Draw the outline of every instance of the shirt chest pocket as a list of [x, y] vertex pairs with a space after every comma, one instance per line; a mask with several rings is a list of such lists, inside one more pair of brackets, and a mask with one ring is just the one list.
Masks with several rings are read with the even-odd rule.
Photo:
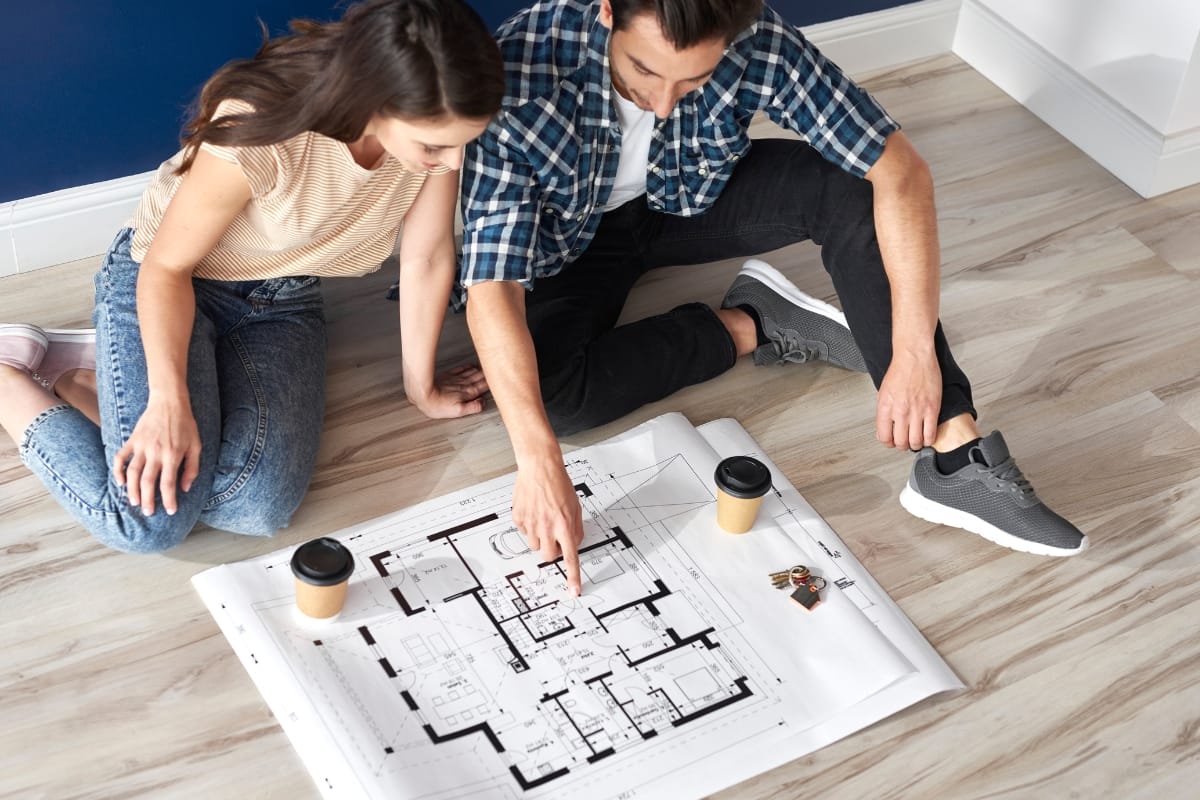
[[697, 179], [706, 180], [719, 176], [728, 177], [738, 162], [750, 148], [750, 140], [745, 130], [735, 122], [724, 122], [708, 126], [702, 131], [698, 142], [688, 149], [685, 170], [693, 171]]
[[577, 230], [586, 219], [591, 210], [589, 188], [586, 182], [590, 173], [584, 167], [576, 171], [564, 172], [545, 177], [540, 195], [539, 222], [542, 227], [564, 233]]
[[554, 193], [544, 198], [539, 209], [539, 219], [538, 230], [543, 252], [558, 253], [563, 256], [571, 255], [586, 221], [590, 209], [584, 198], [577, 195], [568, 195]]
[[560, 230], [568, 230], [578, 226], [583, 220], [587, 210], [586, 204], [579, 197], [555, 198], [543, 201], [541, 208], [541, 226], [554, 228]]

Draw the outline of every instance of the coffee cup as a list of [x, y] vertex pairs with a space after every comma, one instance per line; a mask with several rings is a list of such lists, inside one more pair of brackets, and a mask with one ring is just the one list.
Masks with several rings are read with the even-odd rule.
[[730, 533], [742, 534], [750, 530], [753, 526], [764, 496], [772, 487], [770, 470], [758, 459], [745, 455], [726, 458], [719, 463], [714, 476], [717, 487], [717, 522], [720, 527]]
[[299, 611], [307, 617], [318, 620], [333, 620], [341, 611], [345, 601], [349, 579], [354, 570], [354, 559], [350, 551], [337, 540], [327, 537], [322, 537], [302, 544], [294, 553], [290, 563], [295, 580], [296, 605]]

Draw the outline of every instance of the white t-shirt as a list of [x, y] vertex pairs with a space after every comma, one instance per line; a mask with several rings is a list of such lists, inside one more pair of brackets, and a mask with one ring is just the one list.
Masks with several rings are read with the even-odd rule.
[[620, 124], [622, 140], [618, 160], [618, 165], [612, 192], [604, 207], [605, 211], [612, 210], [629, 201], [646, 193], [646, 176], [651, 138], [656, 120], [653, 112], [643, 110], [631, 101], [624, 98], [614, 89], [613, 93]]

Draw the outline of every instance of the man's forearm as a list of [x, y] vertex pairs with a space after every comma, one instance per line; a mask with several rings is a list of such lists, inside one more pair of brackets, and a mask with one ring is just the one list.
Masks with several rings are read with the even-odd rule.
[[561, 466], [561, 450], [548, 420], [540, 391], [535, 350], [524, 314], [525, 290], [520, 284], [513, 282], [487, 282], [472, 285], [469, 289], [467, 320], [488, 385], [511, 440], [518, 468], [540, 459], [551, 459]]
[[875, 228], [885, 270], [891, 284], [892, 318], [892, 359], [880, 383], [876, 415], [876, 437], [887, 446], [913, 450], [935, 443], [942, 395], [942, 377], [934, 342], [938, 315], [940, 279], [940, 261], [932, 180], [927, 166], [899, 131], [890, 136], [883, 155], [866, 175], [874, 187]]
[[932, 178], [927, 167], [905, 139], [897, 141], [889, 140], [889, 147], [878, 164], [879, 174], [872, 175], [875, 194], [875, 226], [883, 262], [891, 285], [893, 317], [893, 350], [931, 348], [938, 317], [940, 286], [940, 254]]

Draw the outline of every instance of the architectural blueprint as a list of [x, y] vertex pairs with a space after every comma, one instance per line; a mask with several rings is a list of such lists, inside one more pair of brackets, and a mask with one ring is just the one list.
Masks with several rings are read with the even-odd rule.
[[[962, 686], [939, 656], [737, 423], [723, 419], [698, 428], [674, 413], [567, 456], [567, 466], [584, 510], [583, 596], [569, 597], [561, 561], [543, 562], [511, 523], [511, 475], [334, 534], [357, 557], [344, 611], [333, 623], [313, 623], [295, 613], [289, 562], [292, 549], [199, 573], [193, 583], [327, 798], [699, 798], [807, 753], [940, 691]], [[753, 453], [772, 469], [774, 485], [751, 532], [738, 537], [716, 527], [713, 470], [722, 456]], [[771, 586], [766, 573], [804, 563], [829, 582], [821, 604], [809, 613]]]

